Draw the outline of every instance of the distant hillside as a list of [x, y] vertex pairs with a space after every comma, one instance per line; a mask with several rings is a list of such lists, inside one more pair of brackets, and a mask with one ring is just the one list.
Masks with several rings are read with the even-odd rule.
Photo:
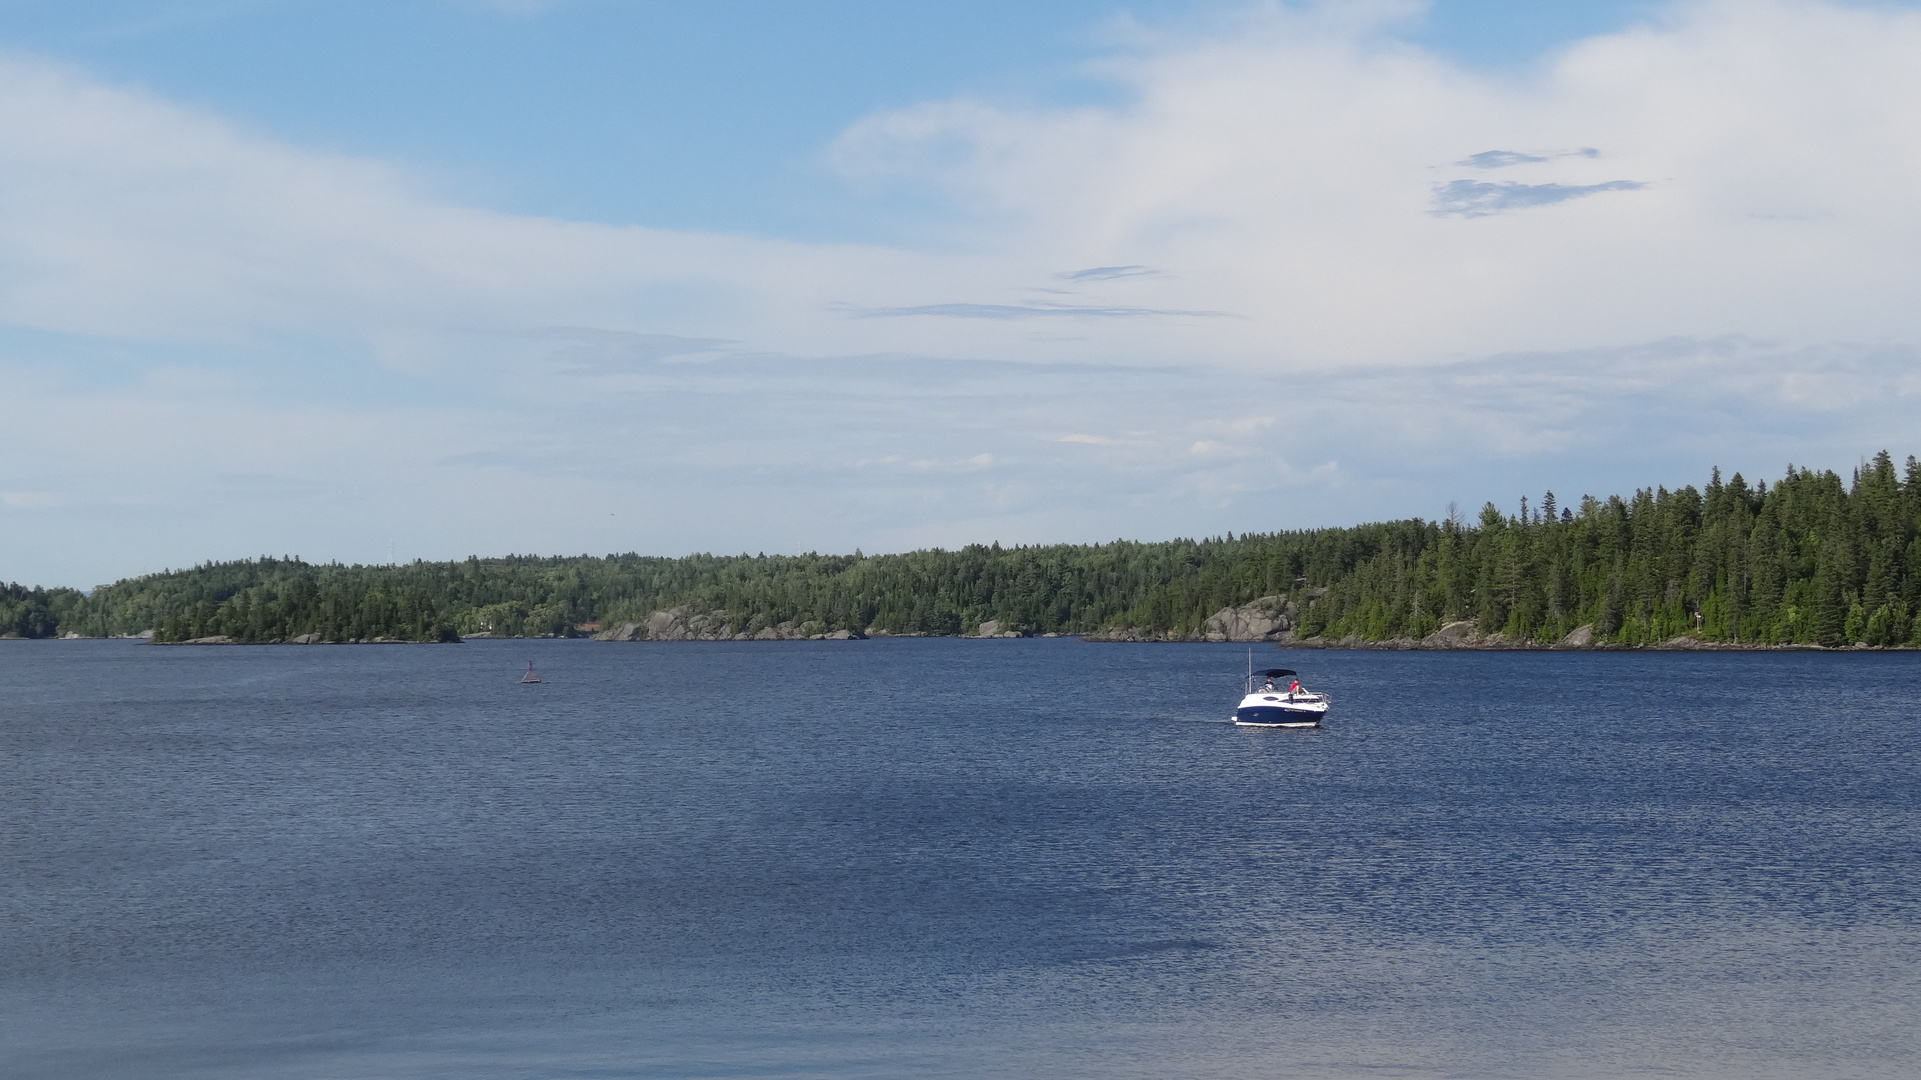
[[985, 621], [1017, 633], [1121, 631], [1120, 637], [1204, 637], [1210, 615], [1264, 597], [1280, 597], [1291, 637], [1418, 639], [1461, 619], [1511, 642], [1554, 642], [1586, 626], [1596, 644], [1643, 645], [1685, 635], [1716, 643], [1921, 645], [1921, 466], [1910, 456], [1902, 474], [1885, 451], [1845, 482], [1834, 473], [1795, 469], [1772, 487], [1714, 475], [1705, 488], [1656, 489], [1559, 505], [1551, 494], [1508, 515], [1489, 503], [1474, 521], [1410, 521], [1200, 540], [921, 551], [897, 555], [516, 557], [388, 566], [319, 565], [274, 558], [215, 564], [118, 582], [92, 593], [0, 586], [0, 632], [21, 637], [127, 635], [153, 629], [158, 642], [224, 636], [236, 641], [405, 639], [432, 641], [485, 632], [500, 636], [570, 635], [586, 624], [644, 623], [650, 613], [678, 608], [700, 613], [717, 636], [772, 631], [972, 634]]

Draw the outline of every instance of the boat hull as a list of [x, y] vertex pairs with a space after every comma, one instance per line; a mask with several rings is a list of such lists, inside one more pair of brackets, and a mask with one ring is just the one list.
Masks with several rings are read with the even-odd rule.
[[1240, 726], [1277, 727], [1319, 727], [1330, 703], [1324, 694], [1311, 694], [1255, 693], [1243, 698], [1232, 721]]
[[1237, 711], [1233, 722], [1238, 726], [1275, 727], [1319, 727], [1325, 711], [1296, 710], [1265, 706], [1241, 708]]

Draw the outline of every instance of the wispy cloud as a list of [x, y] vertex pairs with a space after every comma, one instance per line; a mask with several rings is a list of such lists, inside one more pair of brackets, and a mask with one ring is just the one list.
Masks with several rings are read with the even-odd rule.
[[1456, 164], [1481, 169], [1490, 169], [1501, 168], [1519, 164], [1546, 162], [1549, 158], [1510, 151], [1487, 151], [1470, 156]]
[[1537, 155], [1505, 150], [1492, 150], [1474, 154], [1456, 163], [1462, 166], [1480, 169], [1495, 169], [1533, 163], [1543, 163], [1567, 157], [1599, 158], [1599, 150], [1595, 148], [1582, 148], [1577, 150], [1545, 155]]
[[110, 41], [127, 41], [178, 30], [199, 24], [213, 23], [254, 12], [265, 6], [262, 0], [173, 0], [173, 2], [149, 6], [138, 14], [106, 22], [82, 33], [83, 39]]
[[887, 308], [853, 309], [853, 313], [862, 318], [886, 318], [920, 316], [933, 316], [966, 319], [1014, 320], [1038, 318], [1081, 317], [1104, 319], [1122, 318], [1127, 319], [1158, 317], [1231, 318], [1231, 313], [1221, 311], [1132, 307], [1108, 307], [1059, 303], [1041, 303], [1010, 305], [997, 304], [946, 303]]
[[1135, 277], [1154, 276], [1159, 272], [1144, 265], [1123, 265], [1094, 267], [1066, 273], [1059, 275], [1062, 279], [1073, 281], [1101, 281]]
[[1550, 205], [1609, 191], [1637, 190], [1647, 186], [1644, 182], [1620, 180], [1585, 185], [1498, 183], [1457, 180], [1435, 186], [1432, 213], [1437, 216], [1485, 217], [1513, 210]]
[[554, 327], [519, 333], [512, 336], [553, 344], [552, 356], [562, 374], [597, 375], [629, 371], [683, 358], [710, 355], [739, 347], [739, 343], [728, 339], [691, 337], [678, 335], [625, 332], [586, 327]]

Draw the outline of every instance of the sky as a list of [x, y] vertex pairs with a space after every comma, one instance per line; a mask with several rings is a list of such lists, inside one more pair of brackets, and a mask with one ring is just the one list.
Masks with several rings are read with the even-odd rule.
[[83, 587], [175, 566], [267, 554], [364, 563], [504, 554], [854, 551], [1215, 535], [1446, 515], [1449, 507], [1702, 483], [1711, 467], [1772, 480], [1791, 464], [1846, 471], [1877, 451], [1920, 453], [1921, 7], [1808, 0], [1523, 3], [1500, 0], [1297, 2], [666, 3], [559, 0], [0, 2], [0, 580]]

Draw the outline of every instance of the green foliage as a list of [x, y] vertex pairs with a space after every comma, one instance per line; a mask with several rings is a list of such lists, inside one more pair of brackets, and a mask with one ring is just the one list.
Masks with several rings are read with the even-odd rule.
[[53, 636], [86, 597], [76, 590], [64, 588], [26, 588], [14, 583], [0, 583], [0, 637], [39, 638]]
[[1884, 451], [1845, 484], [1835, 473], [1793, 469], [1772, 488], [1714, 474], [1705, 490], [1657, 488], [1558, 508], [1552, 494], [1510, 516], [1489, 503], [1475, 523], [1411, 521], [1212, 539], [1002, 548], [999, 544], [891, 555], [514, 557], [388, 566], [313, 565], [285, 557], [220, 563], [119, 582], [93, 591], [0, 589], [0, 632], [25, 636], [130, 634], [152, 628], [161, 642], [223, 635], [238, 641], [274, 641], [313, 633], [330, 642], [390, 638], [431, 642], [483, 631], [498, 636], [571, 635], [581, 623], [635, 621], [675, 605], [725, 613], [735, 633], [810, 619], [823, 628], [956, 635], [990, 619], [1027, 632], [1078, 633], [1122, 625], [1178, 637], [1198, 635], [1210, 613], [1264, 596], [1286, 595], [1296, 603], [1303, 636], [1417, 639], [1459, 619], [1519, 641], [1553, 641], [1586, 624], [1598, 641], [1634, 646], [1686, 635], [1724, 642], [1921, 645], [1921, 466], [1911, 457], [1902, 476]]
[[1128, 613], [1135, 624], [1188, 633], [1200, 619], [1178, 613], [1222, 600], [1243, 601], [1258, 592], [1255, 581], [1276, 582], [1291, 567], [1302, 577], [1291, 594], [1304, 609], [1301, 633], [1372, 640], [1424, 636], [1448, 621], [1473, 620], [1481, 631], [1520, 641], [1551, 642], [1586, 624], [1599, 642], [1637, 646], [1687, 636], [1709, 641], [1825, 645], [1921, 646], [1921, 466], [1910, 456], [1903, 476], [1884, 451], [1844, 484], [1835, 473], [1791, 469], [1781, 483], [1750, 488], [1739, 474], [1724, 484], [1717, 468], [1705, 490], [1639, 490], [1629, 499], [1583, 497], [1578, 507], [1556, 511], [1552, 492], [1532, 512], [1523, 498], [1518, 515], [1504, 515], [1490, 503], [1474, 528], [1416, 521], [1266, 538], [1162, 589], [1169, 594]]

